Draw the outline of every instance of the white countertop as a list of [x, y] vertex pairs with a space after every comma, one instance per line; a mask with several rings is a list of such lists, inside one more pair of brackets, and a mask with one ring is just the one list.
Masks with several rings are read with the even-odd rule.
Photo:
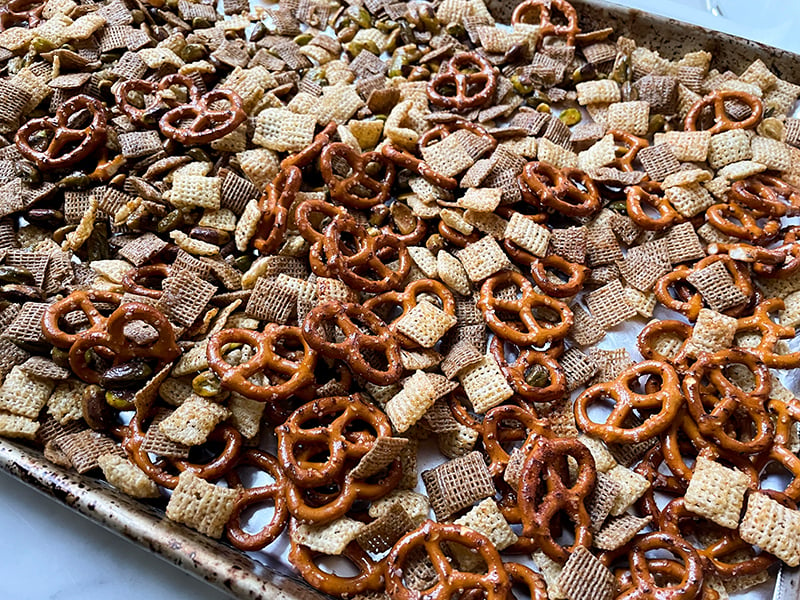
[[[7, 600], [113, 600], [133, 597], [154, 600], [189, 598], [196, 600], [223, 600], [228, 596], [190, 577], [171, 565], [92, 523], [52, 500], [32, 490], [0, 471], [0, 598]], [[614, 0], [619, 3], [746, 37], [800, 53], [800, 36], [792, 34], [800, 20], [800, 7], [783, 0], [759, 0], [757, 10], [752, 2], [744, 0], [708, 0], [727, 17], [714, 17], [706, 9], [706, 0]]]

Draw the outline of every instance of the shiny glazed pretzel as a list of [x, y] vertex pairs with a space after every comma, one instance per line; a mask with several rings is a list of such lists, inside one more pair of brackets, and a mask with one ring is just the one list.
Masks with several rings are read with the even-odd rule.
[[337, 217], [348, 218], [346, 210], [323, 200], [311, 198], [300, 203], [297, 207], [295, 214], [296, 225], [302, 237], [310, 244], [309, 253], [309, 262], [313, 273], [317, 276], [331, 278], [333, 274], [324, 252], [325, 229], [330, 223], [326, 224], [321, 231], [315, 228], [315, 224], [321, 223], [323, 219], [333, 219]]
[[279, 249], [284, 240], [289, 220], [289, 211], [296, 198], [302, 183], [302, 171], [296, 166], [291, 166], [280, 170], [268, 187], [266, 193], [260, 198], [258, 207], [262, 214], [253, 238], [253, 245], [261, 255], [270, 255], [276, 253]]
[[[163, 115], [159, 122], [160, 130], [165, 136], [182, 144], [189, 145], [207, 144], [224, 136], [236, 129], [246, 118], [241, 97], [233, 91], [224, 89], [214, 89], [199, 97], [197, 90], [192, 94], [190, 89], [190, 103], [177, 106]], [[224, 101], [229, 107], [220, 109], [212, 109], [213, 104]], [[184, 123], [191, 121], [188, 125]]]
[[[568, 261], [562, 257], [552, 253], [544, 258], [534, 257], [531, 266], [531, 275], [534, 282], [546, 295], [556, 298], [566, 298], [575, 295], [583, 289], [583, 285], [590, 272], [588, 268], [581, 264]], [[548, 277], [548, 269], [563, 274], [567, 277], [566, 281], [555, 281]]]
[[48, 342], [59, 348], [68, 349], [77, 341], [80, 333], [69, 333], [64, 331], [61, 326], [61, 322], [70, 312], [81, 311], [89, 321], [90, 329], [100, 329], [107, 322], [107, 317], [103, 316], [97, 308], [94, 303], [106, 303], [116, 306], [120, 304], [122, 296], [113, 292], [89, 290], [89, 291], [76, 290], [67, 297], [48, 306], [42, 320], [42, 331]]
[[583, 170], [575, 168], [558, 169], [548, 163], [534, 161], [526, 164], [518, 179], [523, 198], [528, 203], [571, 217], [589, 217], [600, 209], [600, 194], [594, 182]]
[[409, 170], [424, 178], [428, 182], [443, 189], [452, 190], [458, 187], [458, 182], [455, 178], [442, 175], [436, 171], [430, 165], [406, 150], [400, 149], [389, 143], [382, 145], [381, 150], [382, 154], [400, 168], [404, 168]]
[[[216, 333], [209, 338], [207, 349], [208, 364], [221, 381], [223, 386], [248, 398], [262, 402], [278, 402], [288, 399], [300, 389], [313, 384], [317, 356], [315, 351], [308, 346], [299, 327], [285, 326], [269, 322], [262, 332], [246, 329], [224, 329]], [[230, 365], [223, 356], [223, 348], [229, 344], [247, 344], [255, 350], [255, 354], [242, 364]], [[302, 350], [290, 358], [280, 353], [277, 347], [284, 341], [294, 341]], [[267, 380], [267, 385], [258, 385], [249, 380], [256, 374], [263, 374]]]
[[610, 130], [608, 133], [612, 134], [616, 147], [616, 158], [607, 166], [627, 172], [634, 171], [633, 163], [641, 149], [649, 147], [649, 142], [645, 139], [620, 130]]
[[0, 7], [0, 31], [4, 31], [9, 28], [26, 24], [28, 28], [34, 28], [41, 22], [43, 10], [46, 2], [39, 0], [9, 0]]
[[[144, 127], [156, 127], [158, 123], [157, 117], [163, 110], [174, 108], [183, 104], [175, 96], [171, 89], [174, 85], [185, 88], [188, 96], [192, 99], [198, 98], [199, 91], [194, 81], [186, 75], [175, 73], [164, 77], [157, 83], [151, 81], [139, 79], [132, 79], [121, 82], [115, 90], [116, 104], [123, 113], [128, 116], [132, 123]], [[153, 97], [152, 101], [146, 104], [144, 108], [140, 108], [128, 102], [130, 92], [139, 92]]]
[[[30, 120], [19, 128], [15, 137], [16, 146], [22, 155], [36, 164], [39, 169], [46, 171], [72, 167], [95, 152], [107, 141], [107, 120], [104, 105], [98, 100], [86, 95], [78, 95], [71, 98], [65, 103], [59, 106], [54, 117], [45, 117]], [[86, 109], [92, 116], [91, 124], [77, 130], [69, 124], [71, 117]], [[34, 149], [33, 142], [43, 131], [53, 135], [44, 149]]]
[[761, 173], [733, 183], [730, 192], [733, 199], [738, 203], [773, 217], [793, 216], [800, 213], [800, 190], [788, 184], [780, 178], [773, 175]]
[[[417, 551], [423, 550], [431, 562], [438, 577], [437, 582], [429, 588], [424, 590], [424, 597], [430, 600], [450, 600], [455, 592], [476, 589], [483, 590], [485, 600], [506, 600], [511, 587], [511, 582], [498, 552], [487, 538], [472, 529], [453, 524], [442, 524], [427, 520], [417, 529], [406, 535], [395, 544], [387, 557], [386, 580], [386, 591], [395, 600], [415, 600], [423, 596], [420, 591], [407, 588], [403, 580], [404, 569]], [[442, 545], [448, 542], [455, 543], [477, 552], [486, 564], [486, 573], [474, 573], [457, 570], [446, 556]]]
[[146, 286], [144, 282], [148, 281], [159, 280], [162, 282], [169, 276], [170, 272], [169, 266], [165, 264], [156, 264], [137, 267], [130, 270], [124, 275], [121, 283], [126, 292], [133, 294], [150, 298], [157, 299], [163, 295], [163, 290]]
[[794, 327], [781, 325], [773, 320], [772, 315], [786, 308], [783, 300], [778, 298], [770, 298], [760, 303], [754, 308], [751, 316], [738, 318], [736, 334], [755, 330], [761, 338], [756, 346], [748, 347], [749, 351], [757, 355], [767, 367], [781, 369], [792, 369], [800, 367], [800, 352], [779, 353], [777, 347], [780, 340], [792, 340], [795, 335]]
[[[667, 363], [650, 360], [638, 363], [622, 372], [614, 381], [595, 385], [583, 392], [577, 399], [574, 405], [574, 412], [577, 426], [590, 436], [602, 439], [607, 443], [637, 443], [657, 436], [667, 430], [683, 404], [679, 378], [674, 368]], [[589, 417], [589, 407], [604, 399], [612, 399], [615, 404], [605, 423], [596, 423]], [[657, 377], [657, 391], [637, 392], [630, 388], [640, 377], [648, 375]], [[626, 423], [635, 411], [651, 413], [642, 424], [634, 427], [626, 427]]]
[[[626, 210], [628, 215], [638, 227], [652, 231], [662, 231], [675, 224], [683, 221], [683, 217], [676, 211], [670, 202], [665, 196], [659, 182], [652, 181], [626, 187]], [[658, 217], [653, 217], [645, 209], [646, 205], [658, 211]]]
[[[490, 474], [494, 477], [501, 477], [507, 466], [510, 456], [507, 450], [503, 447], [503, 443], [515, 442], [521, 440], [526, 440], [532, 435], [552, 436], [547, 422], [538, 418], [533, 412], [519, 406], [511, 405], [500, 405], [488, 411], [479, 427], [485, 450], [491, 461], [489, 467]], [[511, 428], [510, 423], [518, 424], [522, 426]]]
[[[689, 110], [685, 118], [684, 127], [685, 131], [699, 131], [704, 111], [708, 108], [713, 108], [714, 114], [714, 125], [708, 130], [712, 135], [733, 129], [746, 129], [755, 127], [760, 121], [764, 111], [763, 102], [757, 97], [742, 91], [720, 90], [715, 90], [695, 103]], [[725, 101], [733, 101], [743, 102], [750, 108], [751, 114], [740, 122], [730, 118], [725, 108]]]
[[[561, 301], [536, 293], [531, 283], [521, 274], [513, 271], [505, 271], [488, 278], [482, 285], [478, 305], [488, 325], [496, 335], [519, 346], [542, 346], [547, 343], [562, 339], [566, 336], [573, 322], [573, 312]], [[550, 309], [558, 315], [558, 320], [555, 324], [539, 320], [533, 311], [542, 308]], [[497, 296], [496, 292], [512, 284], [522, 291], [521, 298], [506, 299]], [[500, 311], [516, 313], [522, 326], [516, 327], [504, 321], [499, 314]]]
[[[489, 351], [495, 359], [506, 377], [520, 398], [527, 402], [548, 402], [562, 398], [567, 393], [565, 372], [549, 351], [541, 351], [528, 348], [520, 349], [513, 363], [509, 363], [504, 347], [504, 342], [500, 337], [496, 336], [489, 341]], [[535, 367], [546, 372], [548, 382], [544, 385], [535, 385], [528, 380], [528, 372]]]
[[781, 223], [779, 219], [771, 216], [768, 212], [763, 212], [743, 206], [734, 201], [716, 204], [708, 208], [706, 212], [707, 221], [724, 234], [756, 244], [766, 244], [774, 240], [779, 235]]
[[[523, 534], [532, 538], [547, 556], [562, 564], [567, 560], [570, 552], [577, 546], [589, 547], [592, 537], [590, 518], [585, 505], [586, 500], [594, 489], [596, 481], [596, 471], [594, 457], [581, 442], [573, 438], [551, 438], [540, 436], [536, 441], [533, 449], [526, 459], [520, 476], [518, 502], [522, 516]], [[553, 522], [561, 514], [566, 514], [574, 524], [575, 542], [569, 549], [563, 547], [553, 538]], [[577, 460], [577, 474], [572, 485], [567, 466], [567, 456]]]
[[[379, 152], [369, 152], [360, 154], [350, 146], [340, 141], [326, 145], [320, 156], [320, 171], [324, 180], [330, 191], [331, 198], [346, 207], [354, 209], [368, 209], [387, 202], [395, 179], [395, 167], [393, 162]], [[334, 161], [343, 161], [349, 166], [349, 173], [343, 177], [334, 172]], [[368, 165], [379, 165], [383, 175], [378, 179], [368, 172]]]
[[[540, 35], [540, 46], [546, 36], [552, 36], [563, 37], [567, 46], [574, 46], [576, 36], [580, 31], [577, 12], [572, 5], [565, 0], [526, 0], [517, 6], [513, 13], [511, 21], [512, 25], [538, 22]], [[567, 25], [557, 25], [552, 22], [551, 13], [553, 7], [560, 11], [567, 21]]]
[[[483, 105], [491, 99], [497, 87], [497, 78], [493, 67], [490, 62], [475, 52], [461, 52], [442, 65], [439, 71], [430, 81], [427, 86], [427, 93], [429, 101], [436, 106], [460, 111], [477, 107]], [[442, 92], [445, 87], [451, 89], [453, 96]], [[478, 72], [469, 72], [475, 68]]]

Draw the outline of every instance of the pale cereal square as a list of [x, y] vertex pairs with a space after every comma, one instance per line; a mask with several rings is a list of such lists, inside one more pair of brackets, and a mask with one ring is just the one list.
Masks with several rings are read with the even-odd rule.
[[456, 317], [446, 313], [428, 301], [422, 300], [396, 323], [397, 330], [410, 338], [425, 348], [432, 348], [457, 321]]
[[509, 221], [505, 233], [505, 237], [531, 253], [535, 256], [542, 257], [546, 255], [551, 235], [549, 230], [521, 213], [515, 212]]
[[398, 433], [402, 433], [409, 429], [413, 424], [420, 420], [425, 413], [434, 403], [436, 399], [436, 391], [433, 384], [424, 371], [417, 371], [405, 381], [402, 389], [385, 404], [384, 411], [389, 418], [394, 428]]
[[456, 254], [462, 264], [468, 276], [472, 282], [479, 282], [496, 273], [511, 267], [510, 261], [496, 240], [489, 235], [476, 242], [468, 245]]
[[189, 446], [194, 446], [204, 443], [209, 435], [218, 424], [230, 416], [230, 411], [224, 407], [199, 397], [195, 397], [183, 403], [169, 416], [159, 424], [159, 430], [171, 440]]
[[739, 528], [740, 535], [745, 542], [759, 546], [763, 550], [774, 555], [791, 567], [800, 566], [800, 511], [788, 508], [762, 493], [751, 493], [748, 499], [747, 510]]
[[718, 169], [732, 163], [751, 159], [752, 157], [750, 138], [747, 132], [741, 129], [733, 129], [712, 136], [709, 143], [708, 160], [710, 166], [714, 169]]
[[650, 483], [646, 478], [631, 470], [621, 465], [617, 465], [607, 472], [607, 476], [621, 486], [610, 512], [611, 516], [619, 516], [626, 512], [644, 493], [650, 487]]
[[492, 356], [486, 354], [482, 361], [461, 371], [458, 377], [476, 413], [482, 414], [513, 396], [514, 392], [501, 371], [499, 366]]
[[136, 498], [157, 498], [161, 495], [158, 486], [139, 467], [129, 460], [112, 453], [99, 456], [96, 460], [108, 483], [130, 496]]
[[685, 495], [685, 504], [689, 510], [723, 527], [733, 529], [737, 527], [746, 492], [749, 484], [748, 476], [737, 470], [725, 467], [701, 455], [696, 459], [692, 476]]
[[172, 494], [166, 509], [166, 515], [169, 519], [186, 525], [212, 538], [220, 538], [225, 526], [233, 512], [239, 491], [235, 489], [224, 488], [205, 481], [190, 471], [185, 471], [179, 475], [178, 484]]
[[638, 136], [642, 136], [646, 135], [649, 127], [650, 108], [648, 103], [643, 101], [631, 101], [629, 102], [620, 102], [614, 103], [609, 106], [608, 117], [608, 125], [609, 129], [617, 129]]
[[286, 152], [293, 152], [301, 150], [309, 146], [313, 141], [316, 124], [316, 120], [313, 115], [299, 114], [284, 109], [274, 108], [268, 108], [259, 113], [256, 119], [255, 130], [253, 136], [253, 143], [271, 150]]
[[329, 555], [341, 555], [349, 543], [356, 539], [366, 525], [361, 522], [346, 517], [342, 517], [331, 522], [320, 525], [312, 525], [301, 523], [291, 530], [290, 535], [293, 541], [306, 547], [313, 551]]
[[621, 93], [619, 85], [615, 81], [608, 79], [600, 79], [576, 84], [577, 98], [579, 104], [584, 106], [591, 104], [607, 104], [619, 102], [621, 98]]

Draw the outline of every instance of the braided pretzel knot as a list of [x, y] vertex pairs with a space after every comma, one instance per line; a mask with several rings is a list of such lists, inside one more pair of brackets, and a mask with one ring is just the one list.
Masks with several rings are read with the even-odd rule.
[[[542, 258], [534, 257], [531, 266], [531, 275], [534, 282], [546, 295], [556, 298], [566, 298], [575, 295], [582, 290], [584, 282], [590, 271], [585, 265], [568, 261], [560, 256], [552, 254]], [[547, 273], [548, 269], [562, 273], [568, 277], [566, 281], [559, 280], [555, 281], [549, 277]]]
[[[592, 386], [580, 395], [574, 405], [575, 422], [581, 430], [593, 437], [597, 437], [608, 443], [635, 443], [656, 437], [665, 431], [675, 418], [683, 403], [679, 378], [674, 368], [667, 363], [650, 360], [641, 362], [624, 371], [613, 381]], [[589, 407], [602, 399], [613, 399], [614, 407], [604, 423], [596, 423], [589, 417]], [[656, 376], [660, 381], [658, 391], [640, 394], [630, 388], [640, 377], [645, 375]], [[642, 424], [628, 429], [625, 424], [635, 411], [657, 412], [647, 417]]]
[[[241, 97], [233, 91], [224, 89], [214, 89], [201, 96], [196, 90], [193, 94], [190, 88], [191, 103], [178, 106], [170, 110], [161, 117], [159, 124], [161, 131], [165, 136], [182, 144], [189, 145], [207, 144], [224, 136], [236, 129], [246, 118]], [[225, 102], [229, 107], [222, 109], [211, 109], [216, 102]], [[191, 121], [188, 125], [184, 125], [187, 121]]]
[[[186, 89], [187, 95], [192, 99], [198, 98], [199, 90], [194, 81], [186, 75], [175, 73], [164, 77], [157, 83], [151, 81], [139, 79], [133, 79], [121, 82], [115, 89], [116, 104], [123, 113], [127, 115], [134, 124], [144, 127], [156, 127], [158, 124], [157, 115], [166, 108], [171, 109], [183, 104], [175, 96], [171, 89], [174, 86], [180, 86]], [[130, 92], [138, 92], [152, 96], [152, 100], [142, 108], [132, 105], [129, 101]]]
[[785, 304], [783, 300], [778, 298], [770, 298], [760, 303], [755, 307], [752, 316], [738, 318], [736, 333], [755, 331], [762, 337], [757, 345], [747, 349], [759, 357], [762, 362], [768, 367], [782, 369], [792, 369], [800, 367], [800, 352], [792, 352], [784, 354], [778, 352], [778, 344], [781, 339], [792, 340], [795, 335], [794, 327], [781, 325], [773, 320], [771, 315], [785, 309]]
[[253, 240], [253, 245], [260, 254], [265, 255], [275, 254], [278, 250], [285, 237], [289, 219], [289, 211], [296, 198], [302, 183], [302, 171], [296, 165], [281, 169], [269, 185], [266, 192], [259, 201], [258, 209], [262, 212]]
[[[709, 130], [711, 135], [734, 129], [746, 129], [755, 127], [760, 121], [764, 111], [763, 102], [755, 96], [741, 91], [715, 90], [694, 104], [685, 117], [684, 126], [685, 131], [698, 131], [703, 114], [706, 108], [713, 107], [714, 113], [714, 124]], [[728, 115], [725, 106], [725, 101], [738, 101], [747, 105], [752, 112], [746, 119], [739, 121], [732, 120]]]
[[[755, 454], [769, 449], [773, 443], [774, 427], [765, 406], [771, 389], [769, 370], [752, 351], [737, 348], [701, 355], [683, 380], [683, 387], [689, 411], [701, 434], [713, 438], [723, 449], [742, 454]], [[741, 364], [748, 368], [756, 379], [753, 391], [744, 391], [731, 381], [723, 372], [724, 365]], [[741, 441], [726, 426], [732, 421], [735, 412], [739, 416], [744, 412], [754, 424], [747, 441]]]
[[[477, 107], [483, 105], [493, 97], [497, 87], [497, 78], [493, 67], [489, 61], [475, 52], [462, 52], [454, 56], [447, 62], [442, 65], [439, 71], [430, 81], [427, 86], [427, 93], [429, 101], [436, 106], [460, 111]], [[444, 87], [452, 88], [453, 95], [445, 95], [440, 90]], [[477, 68], [477, 72], [469, 71]]]
[[[628, 553], [632, 585], [619, 596], [616, 600], [693, 600], [697, 598], [703, 585], [704, 575], [702, 561], [693, 547], [680, 537], [665, 532], [655, 532], [636, 538], [632, 544]], [[668, 551], [682, 560], [684, 567], [677, 572], [680, 579], [677, 583], [664, 587], [659, 586], [650, 568], [651, 559], [646, 558], [646, 552], [655, 550]]]
[[[775, 239], [780, 232], [780, 219], [771, 216], [767, 213], [743, 206], [734, 201], [727, 203], [715, 204], [707, 209], [706, 216], [709, 223], [726, 235], [748, 241], [755, 244], [766, 244]], [[763, 226], [758, 222], [763, 221]]]
[[[372, 236], [352, 218], [337, 216], [326, 228], [323, 246], [331, 271], [337, 274], [341, 280], [351, 288], [373, 293], [379, 293], [398, 288], [406, 278], [411, 268], [411, 258], [406, 246], [392, 235], [384, 234]], [[395, 258], [399, 261], [396, 270], [389, 267], [385, 261]], [[350, 241], [355, 247], [349, 247], [345, 240]]]
[[0, 31], [4, 31], [11, 27], [25, 25], [29, 28], [34, 28], [41, 22], [43, 10], [46, 2], [39, 0], [9, 0], [2, 6], [0, 6]]
[[[457, 591], [476, 589], [483, 590], [485, 600], [506, 600], [511, 587], [511, 583], [498, 552], [487, 538], [472, 529], [453, 524], [442, 524], [427, 520], [417, 529], [401, 538], [392, 549], [387, 558], [386, 583], [386, 591], [395, 600], [414, 600], [422, 597], [422, 592], [405, 587], [403, 580], [403, 575], [406, 564], [413, 556], [414, 552], [422, 548], [429, 558], [438, 577], [438, 581], [424, 592], [424, 598], [431, 600], [450, 600]], [[485, 563], [486, 569], [485, 573], [473, 573], [456, 570], [444, 552], [442, 544], [447, 542], [456, 543], [478, 553]]]
[[[518, 502], [522, 514], [523, 534], [532, 538], [550, 558], [563, 564], [572, 550], [578, 546], [589, 547], [592, 538], [590, 518], [584, 503], [594, 489], [596, 481], [596, 471], [594, 457], [581, 442], [573, 438], [548, 438], [540, 435], [526, 460], [520, 476]], [[553, 537], [553, 521], [561, 514], [566, 514], [574, 524], [575, 542], [569, 549], [562, 547]], [[570, 456], [577, 461], [578, 469], [573, 485], [569, 486], [570, 477], [568, 472], [566, 460]]]
[[[69, 351], [69, 363], [74, 373], [86, 383], [98, 383], [101, 375], [88, 364], [86, 352], [95, 348], [100, 352], [106, 352], [113, 356], [113, 364], [118, 365], [134, 359], [158, 359], [158, 366], [153, 370], [158, 371], [179, 356], [181, 352], [176, 343], [174, 331], [171, 324], [164, 315], [152, 306], [133, 302], [121, 305], [109, 316], [105, 323], [78, 334]], [[125, 326], [135, 321], [143, 321], [153, 327], [158, 333], [158, 339], [149, 345], [134, 344], [126, 339], [124, 332]]]
[[[272, 543], [283, 531], [288, 523], [289, 516], [285, 498], [286, 478], [277, 459], [269, 453], [259, 449], [249, 449], [242, 453], [236, 464], [225, 476], [229, 488], [241, 488], [241, 492], [235, 501], [232, 514], [226, 525], [226, 537], [239, 550], [259, 550]], [[272, 501], [274, 511], [269, 523], [256, 533], [247, 533], [242, 526], [242, 513], [250, 507], [260, 505], [267, 501]], [[271, 483], [250, 488], [243, 488], [242, 482], [235, 469], [242, 466], [252, 466], [268, 474], [275, 481]]]
[[[501, 476], [505, 470], [510, 457], [509, 453], [503, 446], [503, 442], [512, 442], [529, 438], [532, 434], [547, 436], [551, 435], [546, 422], [537, 418], [534, 413], [521, 407], [512, 405], [501, 405], [488, 411], [479, 427], [486, 453], [490, 459], [489, 471], [493, 477]], [[522, 427], [509, 428], [510, 423], [519, 423]], [[509, 431], [513, 431], [516, 435], [508, 435]]]
[[800, 190], [788, 184], [780, 178], [772, 175], [762, 173], [733, 183], [730, 193], [734, 200], [751, 208], [774, 217], [793, 216], [800, 213]]
[[567, 168], [559, 169], [548, 163], [534, 161], [526, 164], [518, 180], [524, 200], [532, 205], [546, 208], [569, 217], [587, 217], [600, 210], [600, 196], [594, 181], [583, 171], [576, 168]]
[[325, 201], [311, 198], [300, 203], [297, 207], [295, 214], [296, 225], [302, 237], [310, 244], [309, 253], [309, 261], [313, 273], [319, 277], [329, 278], [334, 275], [325, 256], [324, 249], [325, 232], [315, 229], [314, 223], [322, 222], [319, 217], [331, 219], [338, 217], [345, 219], [348, 215], [346, 210]]
[[[754, 574], [767, 569], [777, 560], [764, 552], [741, 561], [725, 562], [724, 558], [745, 551], [752, 554], [752, 546], [743, 541], [736, 530], [713, 526], [712, 528], [718, 539], [705, 547], [695, 548], [707, 570], [714, 573], [719, 577], [728, 578]], [[684, 498], [676, 498], [668, 503], [661, 512], [660, 523], [661, 530], [687, 541], [681, 529], [681, 525], [689, 525], [689, 531], [698, 527], [698, 516], [690, 511], [686, 506]]]
[[[385, 202], [389, 199], [395, 178], [395, 167], [393, 162], [379, 152], [369, 152], [360, 154], [350, 146], [340, 141], [326, 145], [320, 156], [320, 172], [330, 191], [331, 198], [348, 208], [357, 209], [368, 209]], [[341, 177], [334, 172], [334, 160], [346, 162], [350, 171], [346, 177]], [[383, 171], [382, 177], [378, 179], [368, 173], [368, 165], [378, 165]]]
[[[38, 168], [44, 171], [71, 167], [92, 154], [106, 142], [107, 134], [107, 120], [103, 103], [87, 95], [79, 95], [71, 98], [65, 103], [59, 106], [53, 118], [45, 117], [31, 120], [20, 127], [16, 134], [15, 141], [17, 148], [22, 155], [36, 164]], [[68, 124], [72, 117], [83, 110], [88, 110], [92, 117], [91, 124], [81, 129], [74, 129]], [[40, 150], [34, 148], [31, 142], [43, 132], [51, 133], [52, 137], [45, 148]]]
[[[248, 398], [262, 402], [279, 402], [288, 399], [305, 386], [312, 385], [314, 381], [314, 369], [316, 365], [316, 352], [311, 349], [303, 337], [300, 328], [269, 323], [262, 332], [246, 329], [223, 329], [210, 337], [207, 347], [207, 355], [209, 366], [220, 379], [223, 386]], [[255, 349], [255, 354], [242, 364], [230, 365], [223, 356], [223, 348], [229, 344], [246, 344]], [[291, 359], [281, 355], [276, 349], [284, 340], [293, 340], [302, 347], [301, 357], [295, 359]], [[258, 385], [249, 380], [256, 374], [266, 375], [267, 385]]]
[[[683, 221], [683, 217], [675, 210], [670, 201], [666, 198], [659, 182], [652, 181], [633, 186], [626, 187], [626, 210], [628, 215], [635, 224], [644, 229], [654, 231], [661, 231], [675, 224]], [[644, 205], [650, 206], [658, 212], [659, 217], [653, 217], [645, 210]]]
[[[567, 46], [574, 46], [576, 35], [581, 32], [578, 23], [578, 16], [574, 7], [565, 0], [526, 0], [517, 6], [512, 15], [512, 25], [530, 23], [538, 18], [540, 37], [542, 42], [546, 36], [552, 36], [563, 37]], [[552, 22], [551, 15], [552, 6], [559, 10], [567, 21], [567, 25], [557, 25]]]
[[455, 299], [452, 293], [445, 285], [438, 281], [430, 279], [420, 279], [409, 283], [403, 291], [390, 291], [370, 298], [363, 303], [364, 309], [377, 314], [385, 314], [380, 310], [385, 307], [400, 307], [403, 311], [389, 325], [389, 329], [396, 335], [399, 342], [404, 348], [412, 349], [421, 347], [417, 343], [397, 331], [397, 323], [414, 308], [419, 304], [420, 296], [427, 295], [433, 296], [438, 299], [441, 306], [441, 310], [448, 315], [455, 316]]
[[[302, 487], [321, 486], [332, 482], [348, 461], [357, 462], [371, 449], [377, 437], [388, 437], [393, 434], [387, 417], [374, 406], [365, 402], [357, 394], [352, 396], [329, 397], [315, 400], [297, 409], [284, 423], [275, 429], [278, 439], [278, 456], [288, 477]], [[327, 457], [324, 463], [298, 460], [296, 449], [301, 446], [312, 447], [318, 452], [323, 449], [327, 451]], [[355, 423], [368, 425], [368, 429], [351, 430]], [[310, 422], [313, 427], [305, 427]]]
[[404, 168], [409, 170], [424, 178], [428, 182], [443, 189], [452, 190], [458, 187], [458, 182], [455, 178], [445, 176], [437, 172], [428, 164], [415, 156], [406, 150], [400, 149], [390, 143], [382, 146], [381, 150], [382, 154], [400, 168]]
[[92, 290], [86, 291], [76, 290], [67, 297], [48, 306], [43, 316], [42, 323], [42, 331], [48, 342], [59, 348], [68, 349], [77, 341], [79, 334], [66, 333], [61, 327], [61, 322], [70, 312], [81, 311], [89, 321], [90, 329], [101, 329], [106, 322], [107, 318], [101, 314], [94, 303], [106, 303], [118, 306], [121, 301], [121, 295], [113, 292]]
[[[505, 350], [503, 340], [495, 335], [489, 342], [489, 350], [499, 365], [502, 371], [520, 398], [528, 402], [549, 402], [563, 397], [566, 393], [566, 377], [562, 368], [552, 355], [550, 350], [544, 352], [528, 348], [520, 349], [513, 363], [509, 363]], [[528, 372], [535, 367], [546, 370], [549, 383], [545, 385], [534, 385], [527, 380]]]
[[150, 298], [157, 299], [163, 295], [163, 290], [146, 286], [144, 282], [149, 280], [151, 281], [157, 279], [162, 281], [168, 277], [170, 272], [169, 266], [165, 264], [155, 264], [136, 267], [125, 273], [121, 283], [126, 292], [133, 294]]
[[[482, 312], [487, 323], [495, 334], [519, 346], [540, 346], [565, 338], [573, 322], [573, 313], [563, 302], [535, 292], [531, 283], [522, 274], [512, 271], [504, 271], [487, 279], [481, 287], [480, 296], [477, 304]], [[543, 321], [544, 325], [538, 321], [533, 311], [542, 308], [549, 309], [558, 314], [558, 320], [555, 324]], [[497, 296], [496, 291], [513, 284], [522, 291], [521, 298], [505, 299]], [[498, 311], [506, 311], [517, 314], [522, 324], [520, 328], [513, 327], [502, 320]]]
[[167, 471], [165, 467], [170, 464], [180, 472], [189, 471], [206, 480], [214, 480], [226, 475], [237, 462], [242, 451], [242, 436], [235, 428], [225, 425], [220, 425], [208, 435], [208, 441], [217, 443], [222, 441], [223, 447], [216, 456], [204, 464], [191, 463], [187, 460], [172, 459], [168, 461], [161, 460], [153, 461], [147, 451], [142, 448], [146, 433], [144, 429], [141, 416], [137, 413], [128, 424], [122, 444], [128, 457], [157, 484], [172, 490], [178, 485], [178, 476]]

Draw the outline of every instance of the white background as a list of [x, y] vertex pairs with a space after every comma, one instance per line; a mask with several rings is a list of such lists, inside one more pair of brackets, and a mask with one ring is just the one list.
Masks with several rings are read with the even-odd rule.
[[[228, 597], [124, 540], [104, 530], [53, 501], [31, 490], [0, 471], [0, 598], [7, 600], [109, 600], [136, 598], [155, 600], [190, 598], [194, 600], [222, 600]], [[617, 3], [664, 15], [760, 41], [778, 47], [800, 53], [800, 37], [796, 33], [800, 18], [800, 5], [790, 0], [709, 0], [725, 16], [713, 16], [707, 9], [705, 0], [618, 0]]]

